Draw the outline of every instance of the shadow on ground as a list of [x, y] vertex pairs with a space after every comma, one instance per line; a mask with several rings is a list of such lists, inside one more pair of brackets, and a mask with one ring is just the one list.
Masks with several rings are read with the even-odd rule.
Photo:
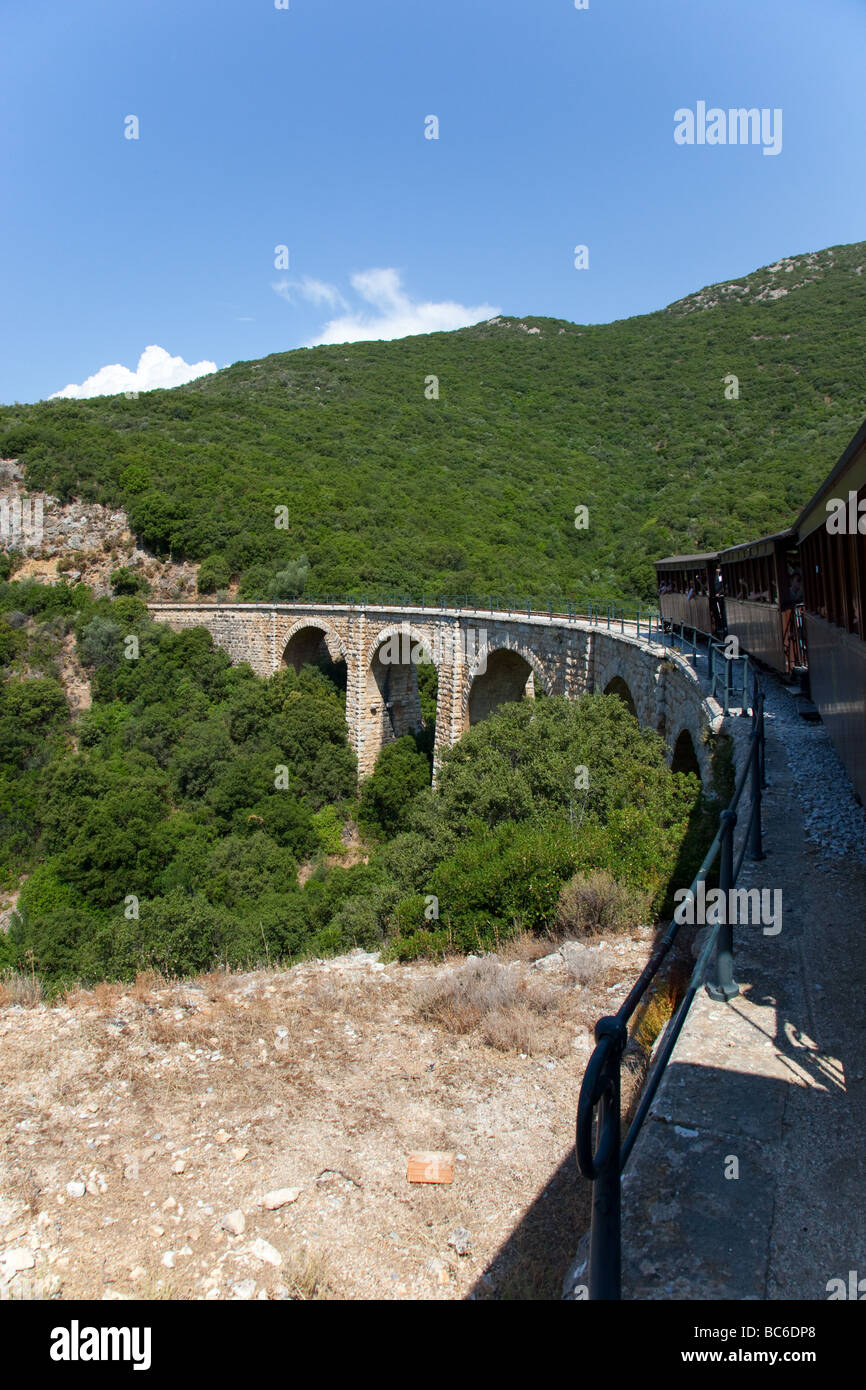
[[561, 1299], [564, 1276], [574, 1259], [579, 1239], [588, 1226], [590, 1207], [590, 1186], [578, 1173], [572, 1146], [513, 1231], [486, 1267], [467, 1295], [467, 1299], [532, 1301]]

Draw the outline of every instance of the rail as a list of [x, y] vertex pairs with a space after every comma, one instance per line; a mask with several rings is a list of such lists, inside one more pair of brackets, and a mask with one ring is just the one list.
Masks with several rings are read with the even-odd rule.
[[[595, 1028], [596, 1045], [583, 1078], [576, 1118], [576, 1156], [579, 1172], [593, 1184], [588, 1283], [590, 1300], [618, 1300], [622, 1298], [621, 1177], [694, 999], [703, 984], [713, 999], [727, 1001], [739, 993], [733, 975], [734, 942], [729, 910], [708, 934], [685, 992], [660, 1038], [636, 1110], [623, 1140], [621, 1112], [621, 1063], [629, 1039], [628, 1025], [677, 938], [682, 923], [676, 915], [626, 999], [614, 1015], [601, 1018]], [[739, 875], [747, 851], [753, 860], [763, 859], [761, 813], [762, 790], [765, 785], [763, 691], [755, 673], [749, 750], [729, 805], [721, 812], [719, 828], [687, 892], [693, 901], [718, 861], [719, 885], [726, 903]], [[738, 810], [747, 780], [751, 786], [747, 833], [736, 861], [734, 841]]]

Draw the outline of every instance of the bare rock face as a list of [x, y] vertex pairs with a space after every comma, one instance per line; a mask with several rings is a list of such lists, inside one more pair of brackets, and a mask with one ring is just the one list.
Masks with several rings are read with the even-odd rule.
[[23, 470], [15, 460], [0, 460], [0, 550], [14, 549], [24, 560], [15, 573], [15, 578], [33, 578], [51, 584], [64, 579], [89, 585], [98, 597], [111, 594], [111, 572], [122, 566], [141, 573], [150, 585], [151, 598], [176, 599], [195, 598], [197, 566], [192, 563], [161, 562], [137, 546], [125, 511], [77, 499], [65, 504], [49, 494], [26, 490]]

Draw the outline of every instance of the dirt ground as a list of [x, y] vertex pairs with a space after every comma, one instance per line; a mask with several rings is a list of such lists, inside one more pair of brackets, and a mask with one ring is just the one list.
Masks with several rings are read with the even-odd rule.
[[[648, 956], [651, 931], [643, 929], [581, 951], [581, 963], [534, 942], [480, 965], [383, 964], [371, 953], [240, 975], [216, 974], [173, 985], [141, 977], [134, 986], [104, 985], [49, 1006], [0, 989], [0, 1298], [329, 1298], [360, 1299], [555, 1298], [588, 1218], [587, 1187], [575, 1174], [572, 1149], [577, 1096], [597, 1017], [616, 1008]], [[454, 1154], [454, 1178], [449, 1185], [409, 1183], [406, 1162], [416, 1150]], [[454, 971], [475, 968], [491, 1007], [467, 1011], [454, 994]]]

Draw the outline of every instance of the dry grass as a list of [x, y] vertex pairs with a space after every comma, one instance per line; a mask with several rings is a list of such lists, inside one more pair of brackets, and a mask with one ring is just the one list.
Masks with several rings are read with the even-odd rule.
[[42, 1001], [42, 986], [38, 977], [9, 970], [0, 975], [0, 1007], [13, 1006], [17, 1005], [26, 1008], [37, 1007]]
[[587, 875], [577, 874], [562, 887], [557, 908], [556, 927], [563, 937], [578, 937], [608, 935], [624, 931], [648, 919], [650, 907], [649, 895], [636, 891], [621, 884], [605, 871], [601, 870]]
[[609, 983], [612, 972], [612, 965], [607, 953], [596, 947], [579, 942], [569, 942], [563, 952], [563, 956], [569, 978], [573, 983], [582, 987], [604, 987]]
[[691, 972], [689, 962], [676, 959], [668, 968], [664, 978], [657, 980], [655, 986], [639, 1008], [625, 1055], [622, 1076], [622, 1107], [624, 1123], [630, 1121], [640, 1097], [651, 1064], [654, 1045], [666, 1027], [684, 994]]
[[496, 953], [499, 960], [505, 963], [517, 962], [529, 964], [551, 953], [556, 947], [556, 942], [552, 936], [546, 934], [540, 935], [526, 931], [522, 931], [502, 944]]
[[284, 1272], [284, 1279], [292, 1299], [303, 1301], [325, 1300], [333, 1293], [330, 1267], [324, 1254], [306, 1251], [293, 1261]]
[[483, 1041], [499, 1050], [530, 1053], [536, 1050], [539, 1040], [539, 1019], [557, 1005], [561, 993], [545, 985], [529, 988], [523, 978], [493, 957], [472, 959], [421, 987], [417, 993], [415, 1007], [417, 1015], [426, 1021], [437, 1023], [454, 1034], [465, 1034], [480, 1030]]

